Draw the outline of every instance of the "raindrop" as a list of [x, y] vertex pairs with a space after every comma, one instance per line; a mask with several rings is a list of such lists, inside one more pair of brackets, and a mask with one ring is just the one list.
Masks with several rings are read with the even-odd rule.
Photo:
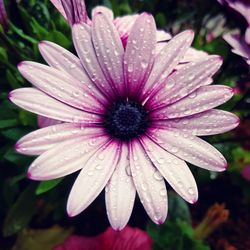
[[188, 189], [188, 193], [192, 195], [194, 195], [194, 193], [195, 193], [193, 188], [191, 187], [189, 188]]
[[141, 64], [142, 68], [146, 69], [148, 66], [148, 62], [144, 61], [142, 61]]
[[158, 170], [156, 170], [153, 175], [154, 178], [159, 181], [163, 180], [163, 176], [161, 174]]
[[102, 170], [103, 169], [103, 165], [102, 165], [98, 164], [100, 165], [96, 165], [95, 169], [100, 170]]
[[131, 72], [129, 73], [133, 72], [133, 66], [134, 65], [130, 64], [128, 66], [128, 72]]
[[160, 196], [164, 197], [168, 195], [167, 194], [166, 189], [161, 189], [160, 192]]
[[180, 150], [176, 147], [172, 147], [171, 150], [172, 153], [176, 153]]

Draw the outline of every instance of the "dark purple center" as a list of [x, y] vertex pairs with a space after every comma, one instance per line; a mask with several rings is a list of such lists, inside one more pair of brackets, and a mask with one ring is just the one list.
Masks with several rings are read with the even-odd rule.
[[116, 103], [109, 108], [105, 116], [104, 126], [109, 134], [114, 137], [122, 140], [127, 141], [139, 136], [145, 132], [149, 124], [147, 112], [143, 106], [134, 102], [128, 101], [124, 101]]

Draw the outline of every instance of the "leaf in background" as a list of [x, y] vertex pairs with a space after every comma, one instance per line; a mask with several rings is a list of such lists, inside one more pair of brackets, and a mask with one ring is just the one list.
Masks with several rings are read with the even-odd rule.
[[29, 36], [24, 33], [22, 29], [20, 29], [10, 22], [10, 29], [14, 31], [13, 32], [17, 34], [21, 38], [31, 43], [32, 44], [37, 44], [38, 42], [37, 40], [32, 37]]
[[5, 120], [0, 120], [0, 129], [12, 127], [18, 125], [18, 120], [16, 119], [7, 119]]
[[45, 181], [40, 182], [40, 183], [37, 188], [35, 193], [37, 194], [35, 195], [39, 195], [47, 192], [55, 187], [60, 183], [62, 182], [63, 178], [59, 178], [57, 179]]
[[50, 32], [46, 35], [47, 36], [43, 38], [43, 40], [47, 40], [57, 43], [59, 45], [60, 45], [65, 48], [68, 49], [72, 46], [72, 43], [71, 38], [69, 39], [62, 33], [60, 31], [54, 30]]
[[29, 130], [21, 128], [10, 128], [12, 129], [8, 129], [1, 132], [2, 135], [11, 140], [16, 141], [20, 139], [22, 137], [29, 132]]
[[30, 112], [23, 110], [21, 110], [19, 114], [19, 118], [22, 124], [22, 125], [26, 126], [30, 126], [36, 128], [37, 126], [37, 115], [34, 114]]
[[12, 235], [16, 233], [27, 226], [35, 212], [36, 202], [35, 196], [35, 192], [36, 184], [32, 183], [22, 192], [13, 206], [9, 211], [4, 221], [3, 230], [3, 232], [4, 236], [8, 236]]
[[52, 249], [57, 245], [62, 244], [67, 237], [73, 232], [72, 228], [66, 229], [63, 228], [58, 226], [53, 226], [53, 227], [49, 229], [37, 230], [23, 230], [23, 231], [19, 233], [17, 240], [12, 250], [48, 250]]
[[191, 218], [189, 208], [186, 202], [178, 195], [174, 192], [170, 191], [168, 196], [169, 200], [168, 203], [169, 208], [167, 209], [170, 211], [168, 217], [169, 220], [176, 221], [177, 217], [178, 218], [189, 223], [191, 223]]
[[8, 82], [12, 89], [14, 89], [22, 87], [22, 86], [19, 81], [19, 80], [12, 71], [8, 70], [6, 71], [6, 75]]
[[191, 225], [186, 222], [182, 221], [178, 219], [174, 222], [168, 220], [162, 225], [160, 227], [152, 223], [148, 224], [147, 231], [154, 241], [153, 245], [153, 249], [158, 250], [168, 250], [166, 249], [173, 250], [210, 250], [210, 247], [204, 244], [202, 241], [194, 239], [193, 234], [193, 229]]

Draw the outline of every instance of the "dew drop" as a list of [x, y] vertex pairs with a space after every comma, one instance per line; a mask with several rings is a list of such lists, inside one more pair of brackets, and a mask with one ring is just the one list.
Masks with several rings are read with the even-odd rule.
[[97, 164], [99, 165], [96, 165], [95, 169], [100, 170], [104, 169], [103, 168], [103, 165]]
[[164, 197], [168, 196], [167, 195], [166, 189], [161, 189], [160, 192], [160, 196]]
[[133, 66], [134, 65], [130, 64], [128, 66], [128, 72], [131, 72], [129, 73], [133, 72]]
[[161, 174], [158, 170], [156, 170], [153, 175], [154, 178], [159, 181], [163, 180], [163, 176]]
[[148, 62], [144, 61], [142, 61], [141, 64], [142, 68], [145, 69], [148, 67]]
[[189, 188], [188, 189], [188, 193], [192, 195], [194, 195], [194, 193], [195, 193], [193, 188], [191, 187]]

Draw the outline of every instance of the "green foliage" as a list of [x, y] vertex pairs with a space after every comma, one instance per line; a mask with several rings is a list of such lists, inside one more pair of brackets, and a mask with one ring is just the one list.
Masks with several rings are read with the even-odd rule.
[[57, 179], [46, 181], [41, 182], [38, 186], [35, 193], [37, 194], [35, 195], [39, 195], [47, 192], [55, 187], [59, 184], [60, 184], [63, 179], [64, 178], [59, 178]]
[[35, 212], [35, 197], [34, 192], [35, 186], [34, 184], [30, 184], [20, 195], [17, 200], [9, 211], [5, 219], [3, 229], [3, 233], [5, 236], [9, 236], [14, 234], [21, 230], [22, 229], [27, 226]]
[[206, 245], [202, 242], [193, 238], [193, 229], [191, 225], [186, 222], [177, 219], [176, 222], [168, 221], [164, 224], [160, 226], [157, 226], [153, 224], [150, 224], [147, 229], [148, 232], [154, 241], [153, 246], [153, 250], [173, 250], [171, 249], [180, 250], [210, 250], [209, 246]]
[[194, 236], [190, 214], [189, 209], [185, 201], [175, 193], [171, 192], [169, 194], [169, 214], [167, 219], [164, 224], [159, 226], [152, 223], [149, 223], [147, 230], [154, 242], [153, 247], [154, 250], [173, 250], [171, 249], [180, 250], [210, 250], [209, 246], [205, 245], [202, 241], [194, 239]]

